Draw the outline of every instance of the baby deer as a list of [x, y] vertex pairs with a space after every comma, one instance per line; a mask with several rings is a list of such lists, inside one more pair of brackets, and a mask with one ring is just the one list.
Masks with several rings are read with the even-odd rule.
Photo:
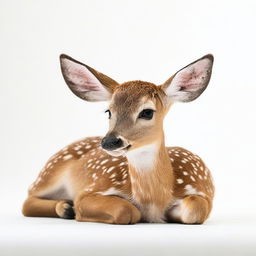
[[138, 81], [132, 81], [119, 84], [114, 80], [86, 65], [77, 61], [66, 55], [61, 55], [60, 60], [62, 73], [67, 84], [73, 93], [82, 99], [88, 101], [111, 101], [107, 111], [109, 119], [109, 130], [105, 137], [91, 137], [83, 139], [67, 146], [57, 153], [48, 161], [36, 180], [29, 189], [28, 197], [23, 206], [23, 215], [34, 217], [57, 217], [88, 222], [99, 222], [117, 224], [128, 224], [140, 222], [177, 222], [190, 224], [203, 223], [211, 213], [214, 188], [209, 170], [200, 158], [187, 150], [179, 147], [166, 147], [164, 138], [163, 125], [163, 119], [174, 102], [188, 102], [197, 98], [206, 88], [210, 80], [213, 62], [213, 55], [207, 55], [190, 64], [177, 72], [163, 84], [159, 86], [148, 82]]

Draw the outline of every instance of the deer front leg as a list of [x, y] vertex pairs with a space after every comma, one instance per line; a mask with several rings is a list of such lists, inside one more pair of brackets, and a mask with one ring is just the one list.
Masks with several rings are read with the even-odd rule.
[[139, 222], [141, 215], [140, 211], [132, 204], [126, 200], [117, 196], [82, 193], [81, 196], [80, 194], [75, 202], [76, 221], [93, 222], [99, 222], [113, 224], [133, 224]]
[[209, 215], [211, 210], [211, 206], [210, 202], [201, 196], [197, 195], [189, 195], [180, 200], [178, 204], [174, 205], [174, 207], [169, 210], [167, 216], [170, 222], [179, 222], [185, 224], [201, 224], [206, 220]]
[[26, 200], [23, 205], [22, 211], [24, 216], [31, 217], [58, 217], [66, 219], [74, 219], [74, 215], [73, 204], [71, 201], [67, 200], [53, 200], [43, 199], [33, 196], [29, 196]]

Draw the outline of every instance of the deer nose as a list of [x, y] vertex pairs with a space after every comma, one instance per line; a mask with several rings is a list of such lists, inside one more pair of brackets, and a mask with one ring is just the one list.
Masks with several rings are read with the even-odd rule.
[[123, 141], [121, 139], [114, 136], [107, 136], [109, 137], [104, 137], [102, 140], [101, 145], [103, 149], [110, 150], [114, 150], [120, 148], [122, 145], [123, 147]]

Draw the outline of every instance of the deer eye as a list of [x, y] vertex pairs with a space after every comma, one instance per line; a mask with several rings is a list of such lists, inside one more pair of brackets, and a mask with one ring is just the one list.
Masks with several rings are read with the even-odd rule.
[[109, 120], [111, 117], [111, 111], [110, 110], [106, 110], [105, 113], [108, 113], [109, 117], [108, 115]]
[[139, 118], [148, 120], [152, 119], [154, 112], [154, 110], [150, 109], [145, 109], [141, 111], [138, 117]]

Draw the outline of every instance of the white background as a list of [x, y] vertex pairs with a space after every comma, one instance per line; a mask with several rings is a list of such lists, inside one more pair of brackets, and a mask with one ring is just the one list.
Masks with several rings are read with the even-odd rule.
[[64, 82], [60, 70], [58, 57], [60, 53], [65, 53], [83, 62], [120, 82], [139, 79], [160, 84], [179, 69], [207, 53], [212, 53], [215, 57], [212, 79], [206, 91], [194, 102], [174, 105], [165, 121], [166, 144], [182, 146], [200, 155], [209, 166], [216, 184], [216, 196], [211, 220], [218, 226], [219, 216], [230, 216], [230, 220], [236, 216], [248, 224], [248, 216], [256, 212], [255, 187], [256, 172], [255, 168], [256, 94], [255, 74], [256, 44], [256, 1], [180, 1], [176, 0], [164, 1], [87, 1], [0, 1], [0, 99], [1, 123], [0, 127], [1, 145], [0, 179], [1, 213], [16, 217], [21, 215], [20, 209], [28, 187], [34, 180], [47, 159], [58, 150], [73, 141], [90, 135], [104, 135], [107, 130], [108, 121], [104, 111], [107, 105], [103, 103], [87, 103], [74, 96]]

